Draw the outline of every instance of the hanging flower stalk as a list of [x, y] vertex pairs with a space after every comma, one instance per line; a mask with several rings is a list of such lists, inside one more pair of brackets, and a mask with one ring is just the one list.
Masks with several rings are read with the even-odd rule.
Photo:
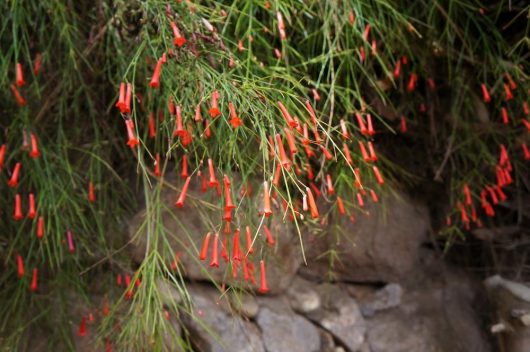
[[209, 110], [209, 113], [212, 118], [213, 119], [214, 119], [221, 115], [218, 105], [219, 94], [217, 90], [216, 90], [212, 92], [211, 99], [211, 106]]
[[178, 208], [182, 208], [184, 205], [184, 204], [189, 186], [189, 184], [191, 180], [191, 176], [188, 176], [185, 182], [180, 195], [176, 203], [175, 204]]
[[186, 40], [182, 35], [177, 26], [172, 20], [170, 23], [174, 36], [174, 45], [178, 46], [179, 48], [183, 46], [186, 42]]
[[128, 139], [127, 145], [132, 149], [136, 147], [139, 143], [138, 139], [136, 137], [134, 129], [134, 121], [129, 119], [125, 121], [128, 135], [129, 141]]
[[19, 162], [17, 162], [14, 167], [13, 172], [9, 181], [8, 182], [8, 186], [12, 188], [15, 188], [18, 184], [20, 175], [21, 163]]
[[158, 60], [152, 77], [150, 83], [150, 87], [156, 89], [160, 87], [160, 77], [163, 63], [164, 63], [162, 58]]
[[264, 260], [260, 260], [260, 285], [259, 292], [261, 293], [265, 293], [269, 291], [269, 289], [267, 285], [266, 273]]
[[236, 128], [242, 125], [242, 121], [241, 120], [237, 115], [235, 108], [232, 102], [229, 102], [229, 107], [231, 119], [230, 120], [230, 125], [234, 128]]
[[33, 193], [30, 193], [29, 196], [29, 209], [27, 215], [28, 218], [30, 219], [34, 219], [36, 215], [36, 208], [35, 201], [35, 197]]
[[29, 153], [29, 156], [34, 159], [38, 158], [40, 156], [40, 152], [39, 150], [36, 136], [32, 133], [31, 134], [31, 149]]

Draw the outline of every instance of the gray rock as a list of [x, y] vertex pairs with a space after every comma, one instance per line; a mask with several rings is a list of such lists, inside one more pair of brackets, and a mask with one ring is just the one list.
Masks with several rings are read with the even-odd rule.
[[320, 330], [321, 342], [321, 346], [320, 351], [323, 352], [334, 352], [336, 347], [335, 342], [332, 335], [328, 332], [324, 330]]
[[280, 298], [259, 298], [260, 310], [257, 316], [256, 321], [262, 332], [264, 346], [268, 352], [305, 352], [320, 351], [321, 342], [318, 329], [306, 319], [292, 311], [286, 301]]
[[486, 336], [484, 336], [478, 314], [474, 309], [478, 288], [466, 274], [450, 270], [440, 261], [436, 261], [427, 265], [423, 265], [422, 273], [410, 278], [408, 282], [403, 283], [404, 289], [400, 305], [391, 309], [380, 311], [372, 317], [366, 319], [368, 328], [367, 339], [372, 352], [443, 352], [447, 351], [456, 352], [486, 352], [491, 350]]
[[373, 316], [376, 312], [398, 306], [401, 302], [401, 298], [403, 293], [402, 287], [399, 284], [393, 283], [385, 286], [381, 289], [377, 291], [374, 295], [368, 297], [360, 301], [359, 306], [363, 315], [366, 316]]
[[316, 322], [323, 328], [329, 332], [342, 344], [350, 351], [357, 351], [361, 346], [365, 340], [366, 325], [356, 302], [353, 298], [351, 298], [343, 288], [337, 285], [326, 285], [318, 286], [318, 291], [322, 298], [323, 304], [321, 309], [313, 313], [308, 314], [308, 318]]
[[[307, 234], [305, 245], [308, 266], [300, 267], [300, 274], [309, 279], [324, 280], [328, 278], [331, 270], [334, 280], [360, 282], [397, 282], [405, 278], [410, 272], [418, 267], [420, 246], [428, 240], [427, 236], [429, 223], [429, 216], [426, 207], [415, 203], [404, 195], [387, 195], [381, 198], [380, 203], [367, 202], [365, 209], [369, 215], [357, 214], [355, 224], [345, 217], [340, 217], [329, 221], [331, 225], [328, 230], [324, 229], [324, 234]], [[339, 257], [334, 259], [335, 267], [329, 268], [329, 257], [321, 255], [332, 248]], [[336, 225], [341, 225], [339, 231]]]
[[177, 288], [173, 283], [166, 279], [162, 278], [158, 278], [156, 281], [157, 289], [163, 304], [169, 307], [177, 306], [182, 300], [181, 295]]
[[[194, 280], [211, 281], [241, 286], [246, 289], [257, 290], [256, 286], [244, 281], [241, 266], [237, 278], [232, 278], [232, 266], [219, 256], [219, 268], [209, 267], [209, 259], [205, 261], [199, 261], [199, 253], [206, 233], [212, 230], [205, 218], [214, 219], [219, 219], [222, 210], [204, 206], [199, 200], [213, 197], [212, 191], [206, 194], [200, 192], [200, 182], [198, 178], [194, 178], [191, 182], [185, 206], [180, 209], [174, 205], [179, 193], [168, 188], [162, 189], [160, 199], [162, 206], [161, 222], [166, 231], [165, 239], [158, 240], [159, 251], [167, 254], [169, 263], [173, 258], [179, 252], [179, 262], [183, 276]], [[277, 243], [272, 247], [266, 243], [263, 227], [260, 231], [254, 245], [255, 251], [261, 253], [261, 256], [251, 254], [248, 258], [254, 265], [255, 278], [259, 286], [259, 257], [267, 257], [266, 265], [268, 286], [270, 295], [280, 293], [289, 286], [302, 261], [301, 250], [299, 238], [290, 222], [284, 219], [278, 212], [265, 221]], [[139, 263], [143, 261], [147, 242], [146, 226], [141, 226], [145, 223], [146, 213], [145, 209], [139, 211], [130, 221], [128, 225], [130, 242], [129, 249], [132, 258]], [[246, 216], [242, 217], [240, 241], [241, 249], [245, 249], [245, 227], [249, 225], [253, 234], [262, 219], [256, 214], [255, 218]], [[259, 200], [245, 199], [244, 203], [255, 207]], [[230, 255], [232, 244], [229, 240], [228, 249]], [[237, 186], [237, 180], [232, 180], [233, 187]], [[213, 233], [209, 250], [210, 254], [213, 240]], [[253, 189], [259, 190], [259, 186], [254, 184]], [[232, 224], [232, 234], [236, 228]], [[224, 235], [220, 233], [220, 243]], [[223, 246], [219, 244], [219, 254]], [[255, 192], [258, 199], [261, 193]], [[215, 203], [216, 196], [210, 200]], [[233, 238], [231, 233], [228, 238]], [[182, 182], [176, 182], [181, 186]]]
[[234, 294], [230, 296], [231, 305], [237, 312], [246, 317], [250, 318], [254, 318], [257, 314], [259, 310], [259, 307], [256, 300], [254, 296], [247, 293], [237, 293], [239, 294]]
[[320, 297], [316, 291], [312, 288], [311, 283], [298, 277], [296, 277], [287, 291], [287, 296], [292, 309], [296, 311], [302, 313], [308, 313], [314, 311], [319, 308], [321, 304]]
[[190, 339], [196, 347], [198, 351], [205, 352], [264, 352], [265, 350], [261, 339], [261, 335], [259, 329], [255, 325], [228, 311], [229, 304], [220, 295], [218, 291], [207, 286], [199, 285], [189, 285], [188, 290], [191, 298], [193, 310], [193, 316], [183, 314], [183, 321], [190, 334]]

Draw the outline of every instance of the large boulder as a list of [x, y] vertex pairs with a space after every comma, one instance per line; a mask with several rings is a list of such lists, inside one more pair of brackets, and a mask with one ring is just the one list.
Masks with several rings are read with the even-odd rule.
[[[238, 273], [236, 278], [233, 277], [232, 266], [233, 261], [224, 261], [219, 254], [219, 268], [209, 267], [209, 257], [204, 261], [199, 261], [199, 252], [207, 232], [212, 232], [209, 249], [210, 254], [214, 236], [212, 226], [216, 226], [216, 230], [220, 229], [219, 253], [221, 253], [224, 236], [227, 236], [229, 256], [232, 248], [233, 232], [237, 225], [231, 225], [232, 234], [223, 235], [224, 223], [215, 224], [215, 219], [220, 219], [222, 210], [215, 206], [219, 199], [214, 189], [205, 193], [201, 193], [199, 178], [195, 178], [190, 185], [184, 208], [178, 208], [174, 205], [180, 192], [166, 187], [162, 188], [157, 206], [161, 208], [161, 217], [153, 221], [164, 228], [164, 236], [150, 236], [150, 246], [158, 246], [160, 252], [166, 256], [169, 262], [174, 255], [178, 253], [181, 272], [185, 278], [204, 281], [213, 281], [219, 284], [241, 284], [248, 289], [257, 289], [257, 284], [252, 285], [243, 282], [242, 265], [238, 265]], [[263, 227], [262, 226], [254, 245], [256, 252], [261, 254], [248, 255], [248, 260], [253, 263], [255, 279], [259, 285], [259, 258], [266, 257], [266, 269], [269, 293], [274, 294], [281, 292], [288, 287], [302, 262], [301, 249], [299, 238], [290, 222], [277, 213], [264, 221], [275, 240], [274, 246], [267, 245]], [[130, 253], [133, 259], [140, 264], [144, 258], [148, 241], [146, 221], [147, 211], [143, 208], [129, 222]], [[238, 220], [241, 227], [240, 242], [242, 250], [246, 249], [245, 227], [250, 225], [253, 236], [262, 219], [255, 210], [253, 214], [247, 215], [243, 206], [239, 211], [241, 215]], [[259, 197], [257, 198], [245, 198], [252, 209], [259, 209]], [[256, 184], [254, 189], [260, 189]]]
[[[372, 352], [486, 352], [492, 350], [481, 322], [483, 309], [480, 305], [482, 295], [480, 285], [476, 283], [466, 274], [449, 268], [442, 262], [436, 260], [430, 263], [422, 262], [423, 271], [415, 276], [410, 278], [404, 283], [399, 305], [382, 309], [368, 309], [365, 318], [367, 322], [367, 340]], [[377, 303], [374, 307], [374, 302], [387, 303], [388, 299], [382, 296], [389, 294], [388, 290], [375, 292], [373, 297], [365, 297], [364, 301], [372, 305], [371, 308], [385, 306]]]
[[320, 351], [321, 345], [319, 330], [305, 318], [295, 313], [290, 309], [289, 304], [284, 297], [273, 298], [267, 297], [259, 298], [260, 309], [256, 318], [256, 322], [261, 330], [263, 335], [263, 342], [267, 352], [282, 352], [286, 351], [295, 352], [315, 352]]
[[221, 296], [218, 290], [204, 285], [194, 285], [190, 284], [187, 288], [191, 302], [192, 311], [187, 314], [182, 314], [185, 327], [190, 335], [190, 339], [197, 350], [203, 352], [265, 352], [261, 338], [261, 334], [259, 330], [255, 325], [230, 311], [226, 296]]
[[379, 203], [366, 203], [364, 215], [358, 211], [354, 223], [346, 217], [330, 219], [329, 224], [322, 232], [307, 235], [307, 239], [305, 243], [307, 266], [302, 266], [300, 272], [305, 278], [312, 279], [325, 280], [330, 278], [341, 281], [364, 282], [395, 282], [404, 278], [419, 265], [418, 252], [421, 246], [428, 241], [429, 216], [426, 207], [416, 203], [403, 194], [384, 196]]

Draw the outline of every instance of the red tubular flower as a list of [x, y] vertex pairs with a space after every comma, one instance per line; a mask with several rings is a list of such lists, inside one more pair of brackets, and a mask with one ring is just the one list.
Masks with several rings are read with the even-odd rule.
[[116, 283], [118, 287], [121, 287], [123, 282], [122, 274], [120, 273], [118, 273], [116, 277]]
[[342, 133], [341, 135], [344, 140], [348, 140], [350, 137], [349, 133], [347, 129], [347, 127], [344, 119], [341, 119], [340, 122], [341, 129]]
[[308, 202], [309, 209], [310, 207], [311, 217], [314, 219], [319, 218], [319, 214], [317, 206], [315, 200], [311, 191], [311, 189], [306, 187], [306, 190]]
[[6, 144], [3, 144], [0, 148], [0, 172], [3, 168], [5, 160], [6, 148]]
[[22, 211], [21, 196], [18, 194], [16, 194], [15, 199], [15, 206], [13, 215], [13, 219], [16, 221], [22, 220], [24, 217]]
[[25, 272], [24, 268], [24, 264], [22, 256], [19, 254], [16, 255], [17, 269], [17, 274], [19, 278], [22, 278], [24, 276]]
[[284, 128], [285, 133], [290, 151], [291, 154], [295, 154], [297, 153], [297, 149], [296, 144], [294, 137], [288, 128]]
[[505, 78], [506, 78], [509, 84], [509, 87], [513, 90], [517, 88], [517, 85], [513, 80], [510, 74], [506, 72], [505, 74]]
[[367, 133], [370, 137], [371, 136], [375, 135], [375, 131], [373, 127], [371, 114], [367, 114]]
[[486, 188], [487, 191], [492, 199], [492, 203], [495, 205], [499, 203], [499, 201], [497, 195], [491, 187], [487, 185]]
[[125, 113], [126, 111], [126, 102], [125, 98], [126, 94], [126, 87], [125, 83], [122, 82], [120, 85], [119, 99], [115, 106], [121, 111], [119, 112]]
[[156, 89], [160, 87], [160, 76], [163, 63], [163, 59], [159, 59], [156, 64], [154, 72], [150, 82], [150, 87], [154, 88]]
[[71, 253], [75, 252], [75, 248], [73, 240], [73, 236], [71, 231], [67, 231], [67, 237], [68, 249]]
[[151, 112], [149, 115], [149, 137], [152, 139], [156, 137], [156, 128], [155, 126], [156, 122], [154, 116], [155, 115]]
[[220, 115], [221, 115], [221, 113], [218, 107], [218, 102], [219, 94], [217, 90], [216, 90], [212, 92], [211, 99], [211, 108], [209, 109], [209, 113], [212, 118], [214, 119]]
[[434, 79], [430, 78], [427, 79], [427, 84], [430, 89], [433, 90], [437, 87], [436, 86]]
[[471, 193], [468, 185], [464, 183], [463, 190], [465, 197], [465, 204], [469, 205], [473, 204], [472, 203]]
[[401, 60], [398, 60], [394, 69], [393, 74], [394, 78], [399, 78], [401, 74]]
[[303, 126], [303, 136], [301, 140], [301, 143], [305, 146], [309, 145], [310, 141], [309, 139], [308, 128], [306, 123], [304, 123]]
[[291, 162], [289, 158], [287, 157], [283, 144], [280, 134], [276, 134], [276, 139], [279, 152], [280, 160], [281, 164], [285, 169], [289, 171], [290, 170]]
[[35, 58], [34, 67], [34, 72], [35, 76], [38, 76], [40, 72], [42, 64], [41, 61], [41, 54], [39, 53], [37, 53]]
[[482, 90], [484, 103], [489, 103], [491, 100], [491, 98], [488, 90], [485, 84], [483, 83], [481, 84], [481, 88]]
[[278, 186], [279, 184], [280, 179], [282, 174], [281, 171], [281, 166], [278, 162], [278, 164], [276, 164], [276, 168], [274, 173], [273, 184], [273, 185]]
[[230, 230], [230, 223], [227, 223], [225, 226], [225, 231], [224, 229], [225, 236], [223, 237], [221, 253], [221, 256], [225, 262], [225, 263], [229, 261], [228, 250], [227, 252], [228, 242], [228, 235], [231, 232], [226, 230]]
[[384, 180], [378, 168], [374, 164], [373, 169], [373, 171], [376, 178], [377, 183], [382, 184], [380, 185], [384, 184]]
[[27, 103], [25, 99], [22, 96], [15, 85], [11, 83], [10, 88], [13, 94], [14, 95], [18, 105], [21, 107], [26, 105]]
[[35, 198], [33, 193], [30, 193], [29, 196], [29, 210], [27, 216], [30, 219], [34, 219], [36, 215], [36, 209], [35, 202]]
[[278, 11], [277, 10], [276, 15], [278, 22], [278, 29], [280, 34], [280, 38], [281, 40], [285, 40], [286, 38], [285, 27], [282, 15], [280, 11]]
[[343, 149], [346, 161], [348, 164], [349, 165], [351, 166], [353, 162], [352, 161], [351, 155], [348, 147], [346, 143], [343, 144]]
[[239, 229], [236, 229], [234, 233], [233, 241], [232, 256], [233, 260], [238, 261], [242, 260], [241, 259], [241, 255], [239, 239], [240, 231]]
[[461, 219], [464, 224], [469, 224], [469, 219], [465, 208], [463, 204], [462, 203], [458, 203], [457, 206], [459, 207], [461, 215]]
[[82, 319], [79, 326], [78, 332], [78, 336], [83, 337], [86, 335], [86, 317], [82, 317]]
[[320, 149], [321, 149], [323, 154], [327, 161], [328, 160], [333, 160], [333, 154], [331, 154], [327, 148], [322, 145], [321, 144]]
[[377, 56], [377, 41], [374, 39], [372, 39], [371, 44], [371, 52], [373, 56]]
[[365, 162], [369, 162], [371, 161], [370, 157], [367, 152], [363, 142], [359, 140], [358, 142], [362, 157]]
[[195, 114], [195, 120], [196, 122], [200, 122], [202, 120], [201, 111], [201, 107], [200, 103], [196, 105]]
[[360, 172], [359, 168], [355, 168], [353, 172], [354, 174], [355, 180], [354, 184], [356, 188], [362, 188], [362, 183], [361, 179]]
[[128, 135], [129, 141], [128, 139], [127, 145], [132, 149], [136, 147], [139, 143], [139, 142], [135, 135], [134, 125], [134, 121], [132, 120], [127, 120], [125, 121]]
[[370, 194], [372, 199], [374, 203], [377, 203], [379, 200], [377, 195], [373, 189], [371, 191], [370, 189]]
[[25, 85], [26, 83], [24, 79], [22, 67], [23, 66], [19, 63], [17, 63], [16, 66], [16, 85], [20, 87], [21, 86]]
[[409, 79], [408, 85], [407, 86], [407, 90], [410, 92], [414, 91], [416, 87], [417, 81], [418, 78], [416, 73], [412, 73]]
[[363, 62], [365, 61], [365, 56], [366, 58], [364, 47], [360, 47], [359, 49], [359, 53], [360, 61]]
[[313, 127], [317, 128], [315, 127], [318, 125], [318, 121], [316, 115], [316, 114], [309, 100], [306, 100], [305, 104], [308, 111], [310, 115], [312, 121]]
[[250, 228], [249, 226], [246, 226], [246, 238], [247, 250], [247, 254], [252, 254], [254, 251], [252, 245], [252, 238]]
[[19, 179], [20, 174], [21, 164], [20, 162], [17, 162], [13, 170], [12, 175], [9, 181], [8, 180], [8, 185], [9, 187], [14, 188], [18, 185]]
[[153, 172], [156, 177], [160, 177], [161, 173], [160, 166], [160, 154], [158, 153], [156, 153], [155, 157], [154, 166], [154, 170]]
[[526, 144], [527, 143], [523, 143], [522, 142], [521, 147], [523, 151], [523, 155], [525, 160], [530, 160], [530, 153], [529, 149]]
[[368, 131], [365, 124], [361, 114], [360, 113], [356, 113], [356, 117], [359, 127], [361, 134], [368, 135]]
[[36, 268], [34, 268], [32, 274], [32, 278], [31, 282], [30, 289], [32, 292], [36, 292], [38, 288], [38, 269]]
[[127, 113], [131, 113], [131, 109], [132, 93], [132, 85], [131, 83], [127, 83], [127, 86], [125, 100], [125, 106], [123, 111], [121, 112]]
[[235, 128], [236, 128], [242, 125], [242, 121], [241, 120], [237, 115], [235, 108], [232, 102], [229, 102], [229, 106], [230, 114], [231, 118], [229, 122], [232, 127]]
[[371, 25], [370, 24], [366, 24], [363, 32], [363, 39], [364, 41], [368, 41], [369, 36], [371, 28]]
[[318, 89], [312, 88], [311, 90], [313, 97], [313, 98], [315, 101], [319, 101], [321, 98], [317, 90]]
[[260, 260], [260, 285], [259, 292], [261, 293], [265, 293], [269, 291], [267, 284], [266, 275], [265, 264], [263, 260]]
[[338, 210], [340, 215], [344, 215], [345, 214], [345, 210], [342, 198], [341, 197], [337, 197], [337, 204]]
[[406, 133], [407, 131], [407, 123], [405, 117], [402, 115], [400, 118], [400, 130], [402, 133]]
[[181, 110], [180, 105], [177, 105], [176, 108], [176, 124], [173, 136], [183, 137], [186, 135], [186, 131], [184, 130], [183, 125]]
[[216, 178], [215, 172], [212, 159], [210, 157], [208, 160], [209, 172], [210, 176], [208, 185], [209, 185], [210, 188], [218, 187], [219, 183]]
[[181, 178], [185, 179], [189, 176], [188, 171], [187, 155], [183, 155], [182, 161], [182, 165]]
[[378, 159], [374, 149], [373, 144], [371, 141], [368, 141], [368, 148], [370, 156], [370, 161], [371, 161], [375, 162]]
[[266, 181], [264, 181], [264, 186], [263, 205], [263, 212], [265, 217], [268, 217], [273, 214], [272, 213], [271, 203], [270, 198], [268, 182]]
[[513, 95], [509, 86], [510, 85], [504, 84], [505, 98], [506, 101], [512, 100], [513, 99]]
[[357, 191], [356, 196], [359, 207], [363, 208], [364, 206], [364, 200], [361, 193]]
[[175, 204], [176, 207], [181, 208], [184, 206], [184, 201], [185, 203], [186, 196], [191, 178], [192, 177], [188, 176], [185, 182], [180, 195], [176, 203]]
[[316, 198], [319, 198], [321, 196], [321, 192], [314, 182], [310, 182], [309, 184], [312, 191], [315, 195]]
[[312, 130], [315, 140], [315, 143], [320, 144], [322, 141], [318, 132], [318, 128], [315, 126]]
[[92, 182], [93, 181], [89, 181], [88, 188], [88, 201], [92, 203], [96, 201], [95, 190], [94, 191], [94, 186]]
[[214, 237], [214, 240], [212, 246], [212, 258], [210, 264], [210, 266], [215, 267], [219, 267], [218, 256], [218, 249], [219, 235], [217, 232]]
[[335, 192], [332, 181], [331, 176], [332, 175], [328, 174], [326, 176], [326, 183], [328, 195], [333, 195]]
[[277, 59], [281, 59], [282, 55], [279, 49], [277, 48], [275, 48], [274, 51], [275, 55]]
[[525, 115], [529, 115], [530, 113], [530, 109], [527, 101], [524, 101], [522, 105], [523, 111]]
[[209, 243], [211, 235], [211, 234], [212, 233], [208, 232], [205, 237], [203, 243], [200, 254], [199, 258], [202, 262], [203, 261], [206, 259], [208, 253]]
[[263, 227], [267, 242], [270, 246], [274, 246], [275, 242], [275, 241], [270, 231], [270, 230], [267, 225], [264, 224]]
[[186, 42], [186, 39], [183, 37], [175, 23], [172, 21], [171, 20], [170, 24], [172, 28], [173, 33], [175, 38], [174, 41], [174, 45], [178, 46], [179, 48], [183, 46]]
[[308, 159], [314, 158], [315, 154], [311, 148], [312, 147], [310, 147], [306, 145], [305, 147], [304, 145], [304, 149], [306, 153]]
[[501, 187], [497, 185], [493, 186], [493, 188], [497, 193], [499, 197], [501, 202], [508, 200], [507, 199], [507, 197], [505, 193], [503, 192]]
[[38, 145], [36, 136], [32, 133], [31, 134], [31, 151], [29, 152], [29, 156], [34, 159], [39, 157], [40, 156], [40, 152], [38, 148]]
[[41, 239], [44, 235], [44, 217], [42, 216], [40, 216], [38, 220], [37, 229], [37, 238]]
[[502, 121], [504, 124], [508, 124], [509, 123], [509, 119], [507, 109], [504, 107], [501, 108], [502, 117]]
[[227, 175], [225, 174], [223, 179], [224, 185], [225, 205], [225, 209], [231, 210], [235, 208], [237, 207], [233, 204], [232, 198], [231, 187], [231, 183]]
[[282, 102], [278, 101], [277, 103], [283, 116], [289, 127], [293, 128], [297, 126], [297, 122], [293, 119], [288, 111]]

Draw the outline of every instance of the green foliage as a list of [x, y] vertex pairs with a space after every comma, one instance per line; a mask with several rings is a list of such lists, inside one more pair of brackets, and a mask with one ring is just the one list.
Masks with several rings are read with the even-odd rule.
[[[514, 182], [505, 192], [527, 192], [528, 161], [523, 158], [521, 146], [529, 141], [529, 119], [521, 104], [528, 101], [528, 7], [502, 2], [486, 6], [477, 1], [287, 1], [107, 1], [31, 1], [9, 0], [2, 3], [0, 77], [0, 121], [7, 150], [0, 180], [1, 227], [0, 242], [0, 299], [5, 303], [0, 309], [0, 345], [7, 350], [24, 349], [24, 335], [36, 331], [49, 333], [49, 349], [58, 346], [73, 350], [79, 320], [89, 312], [78, 307], [94, 292], [104, 295], [110, 311], [98, 328], [98, 342], [111, 341], [119, 350], [142, 349], [162, 350], [171, 327], [164, 312], [194, 315], [187, 298], [179, 306], [166, 307], [155, 283], [159, 278], [170, 282], [186, 298], [185, 282], [180, 272], [170, 268], [174, 255], [160, 217], [165, 205], [161, 200], [161, 187], [173, 187], [176, 195], [183, 187], [167, 184], [171, 173], [179, 172], [183, 156], [187, 155], [191, 177], [207, 173], [207, 159], [212, 159], [217, 171], [237, 180], [237, 189], [251, 180], [272, 180], [282, 173], [272, 192], [288, 205], [282, 217], [293, 216], [297, 229], [305, 222], [317, 227], [338, 214], [337, 197], [326, 189], [326, 174], [330, 175], [337, 195], [341, 196], [349, 216], [362, 216], [363, 210], [357, 198], [387, 191], [375, 179], [372, 162], [364, 159], [357, 142], [373, 142], [379, 152], [377, 164], [387, 181], [416, 184], [418, 178], [433, 179], [446, 187], [451, 226], [445, 229], [449, 242], [472, 225], [461, 220], [458, 204], [464, 202], [462, 186], [468, 184], [475, 204], [484, 205], [481, 194], [486, 185], [494, 185], [501, 144], [509, 152]], [[305, 154], [301, 134], [290, 128], [298, 142], [298, 153], [292, 156], [293, 168], [280, 167], [276, 133], [286, 142], [286, 122], [279, 109], [279, 101], [310, 130], [317, 128], [322, 143], [310, 136], [314, 159]], [[148, 216], [137, 236], [149, 238], [144, 262], [136, 269], [124, 252], [123, 225], [141, 197]], [[323, 191], [324, 202], [331, 205], [317, 221], [301, 215], [301, 201], [312, 181]], [[224, 197], [190, 200], [205, 209], [198, 214], [214, 232], [222, 232], [221, 216], [209, 217], [211, 210], [221, 214]], [[36, 195], [38, 217], [14, 222], [11, 216], [16, 193], [22, 195], [24, 205], [30, 192]], [[132, 112], [120, 115], [115, 106], [121, 82], [132, 83]], [[246, 219], [254, 218], [262, 204], [241, 202], [233, 215], [235, 225], [243, 227]], [[184, 128], [192, 135], [192, 143], [175, 136], [175, 116], [167, 109], [170, 101], [181, 108]], [[14, 83], [16, 62], [22, 63], [26, 85], [17, 88], [28, 104], [19, 107], [10, 86]], [[141, 281], [130, 298], [126, 290], [114, 288], [115, 274], [129, 272], [132, 286]], [[372, 136], [362, 132], [355, 114], [372, 116], [377, 134]], [[148, 86], [156, 63], [166, 54], [158, 90]], [[133, 121], [140, 144], [135, 148], [127, 147], [126, 120]], [[212, 120], [208, 115], [213, 91], [219, 92], [221, 116]], [[13, 188], [6, 186], [16, 161], [22, 163], [20, 186]], [[33, 159], [28, 153], [31, 133], [37, 136], [41, 157]], [[174, 21], [187, 42], [180, 48], [175, 45], [170, 21]], [[228, 104], [232, 102], [243, 126], [234, 128], [230, 123]], [[39, 268], [39, 291], [30, 292], [31, 269]], [[16, 254], [23, 256], [26, 272], [23, 278], [17, 278]], [[511, 85], [507, 75], [517, 84], [511, 100], [505, 99], [505, 85]], [[486, 85], [492, 97], [490, 104], [482, 103], [481, 83]], [[45, 237], [37, 238], [37, 219], [42, 216], [45, 222]], [[152, 165], [159, 154], [162, 177], [155, 177]], [[68, 251], [66, 231], [73, 232], [75, 252]], [[88, 183], [95, 185], [96, 202], [88, 202]], [[330, 267], [338, 258], [334, 247], [322, 254], [329, 257]], [[341, 118], [352, 137], [346, 140], [341, 137]], [[282, 41], [278, 13], [284, 18], [286, 38]], [[33, 67], [39, 53], [43, 67], [37, 75]], [[402, 145], [410, 146], [411, 155], [396, 154]], [[509, 123], [501, 123], [502, 107], [508, 109]], [[150, 137], [149, 118], [155, 121], [156, 137]], [[196, 105], [200, 104], [202, 121], [194, 122]], [[316, 128], [306, 102], [315, 108], [317, 121]], [[422, 164], [408, 169], [402, 158]], [[478, 211], [484, 225], [495, 220]], [[314, 182], [308, 178], [308, 164], [314, 171]], [[344, 145], [351, 152], [352, 162], [348, 163]], [[204, 121], [208, 121], [211, 135], [208, 139]], [[332, 153], [328, 161], [321, 149]], [[254, 225], [259, 228], [265, 219], [261, 218]], [[399, 123], [406, 120], [407, 133]], [[188, 249], [196, 257], [198, 248]], [[107, 282], [94, 282], [103, 276]], [[413, 75], [419, 80], [411, 86]]]

